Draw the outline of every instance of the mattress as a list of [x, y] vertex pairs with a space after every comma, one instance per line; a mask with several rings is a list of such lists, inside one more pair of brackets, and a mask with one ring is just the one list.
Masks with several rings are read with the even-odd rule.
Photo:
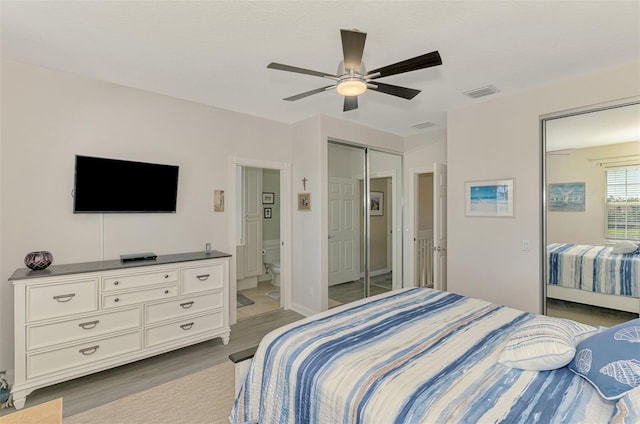
[[475, 299], [427, 288], [394, 291], [330, 310], [271, 332], [260, 343], [243, 387], [236, 400], [230, 418], [231, 423], [255, 422], [267, 423], [519, 423], [607, 423], [614, 412], [616, 403], [602, 399], [590, 384], [564, 367], [553, 371], [525, 371], [500, 365], [497, 361], [510, 333], [521, 324], [537, 315]]
[[604, 246], [579, 245], [563, 243], [549, 243], [547, 247], [547, 253], [548, 265], [547, 269], [548, 279], [548, 284], [558, 286], [583, 290], [596, 293], [634, 297], [638, 297], [640, 269], [640, 254], [612, 254], [612, 247]]

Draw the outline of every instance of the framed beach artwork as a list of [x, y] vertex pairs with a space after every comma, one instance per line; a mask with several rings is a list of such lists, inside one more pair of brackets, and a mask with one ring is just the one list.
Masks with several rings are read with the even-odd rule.
[[298, 196], [298, 210], [310, 210], [311, 200], [310, 193], [299, 193]]
[[503, 179], [501, 180], [477, 181], [465, 182], [465, 215], [473, 217], [514, 217], [514, 179]]
[[548, 197], [549, 201], [549, 211], [585, 211], [586, 191], [584, 182], [576, 182], [572, 183], [559, 183], [549, 184], [549, 193]]

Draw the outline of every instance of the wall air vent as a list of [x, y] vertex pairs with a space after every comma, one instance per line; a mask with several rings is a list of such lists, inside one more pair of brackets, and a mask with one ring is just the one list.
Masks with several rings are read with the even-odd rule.
[[482, 87], [476, 89], [470, 90], [463, 93], [464, 94], [474, 99], [494, 94], [498, 92], [496, 88], [490, 85]]
[[410, 126], [410, 127], [418, 129], [425, 129], [427, 128], [437, 126], [434, 123], [426, 121], [426, 122], [419, 123], [411, 125]]

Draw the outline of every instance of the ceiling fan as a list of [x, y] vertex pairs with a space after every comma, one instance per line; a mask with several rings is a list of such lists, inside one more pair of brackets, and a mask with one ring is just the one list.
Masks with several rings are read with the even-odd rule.
[[337, 75], [271, 62], [267, 68], [316, 76], [334, 80], [333, 84], [285, 98], [286, 101], [294, 101], [335, 88], [339, 94], [344, 96], [344, 112], [358, 108], [358, 95], [364, 93], [367, 89], [407, 99], [411, 99], [421, 92], [419, 90], [377, 82], [378, 78], [409, 72], [420, 69], [441, 65], [442, 61], [438, 51], [436, 51], [372, 70], [367, 73], [362, 58], [366, 37], [366, 33], [355, 30], [348, 30], [342, 29], [341, 34], [344, 60], [339, 63]]

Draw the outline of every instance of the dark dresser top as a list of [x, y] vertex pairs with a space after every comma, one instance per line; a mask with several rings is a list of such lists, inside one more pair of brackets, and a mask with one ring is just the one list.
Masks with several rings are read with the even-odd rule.
[[223, 252], [213, 250], [209, 253], [203, 252], [196, 252], [166, 255], [157, 256], [157, 258], [152, 260], [137, 260], [124, 262], [120, 260], [114, 260], [53, 265], [43, 270], [35, 271], [28, 268], [21, 268], [16, 270], [9, 279], [9, 281], [74, 274], [131, 268], [138, 267], [176, 263], [219, 258], [231, 257], [231, 255]]

